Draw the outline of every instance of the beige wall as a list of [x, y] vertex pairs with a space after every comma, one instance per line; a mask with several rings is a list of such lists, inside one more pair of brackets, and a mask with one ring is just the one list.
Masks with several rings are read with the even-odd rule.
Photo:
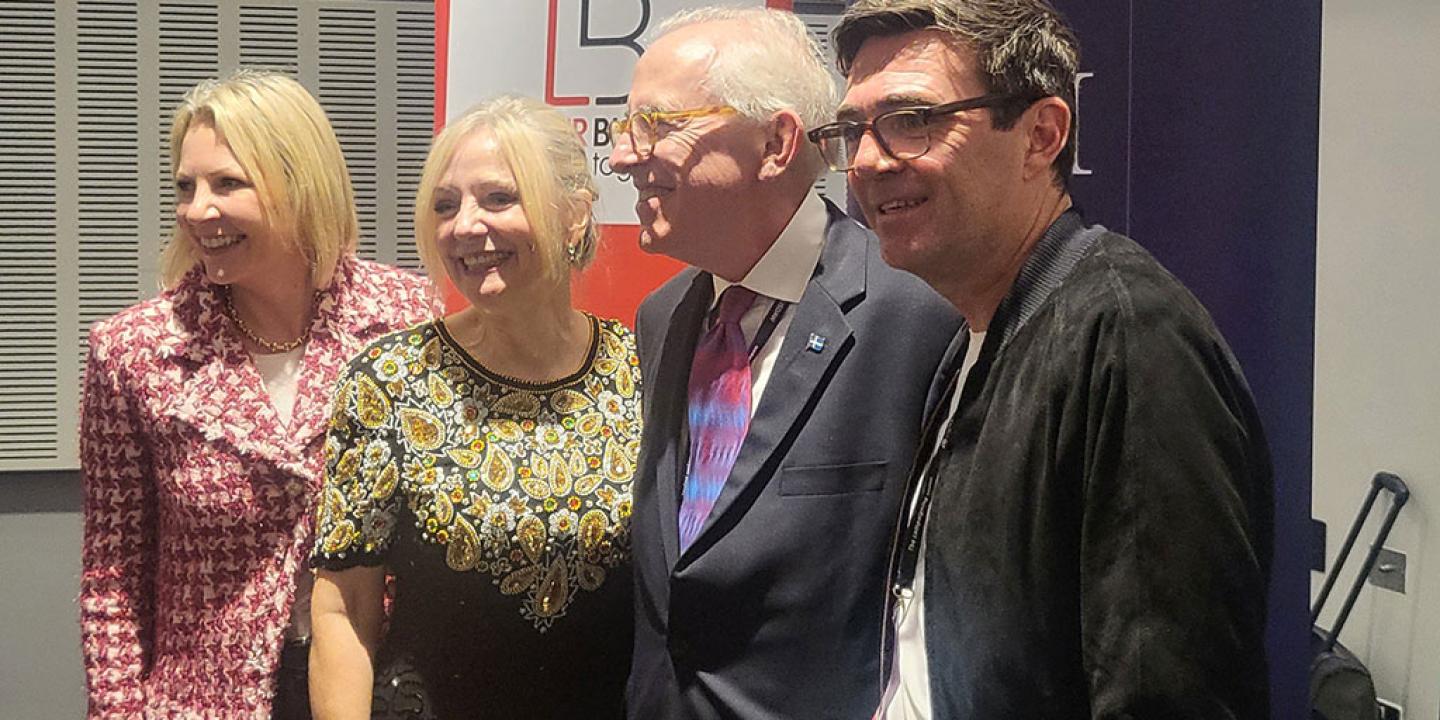
[[[1381, 695], [1404, 706], [1407, 720], [1440, 718], [1440, 40], [1440, 3], [1435, 0], [1327, 0], [1323, 7], [1316, 319], [1313, 514], [1328, 523], [1328, 562], [1334, 556], [1376, 470], [1391, 470], [1407, 480], [1413, 492], [1388, 545], [1408, 554], [1408, 587], [1404, 596], [1368, 586], [1340, 638], [1370, 664]], [[1335, 598], [1321, 624], [1327, 624], [1343, 598]], [[1364, 547], [1352, 553], [1351, 567], [1358, 566]], [[1373, 526], [1360, 540], [1372, 538]]]

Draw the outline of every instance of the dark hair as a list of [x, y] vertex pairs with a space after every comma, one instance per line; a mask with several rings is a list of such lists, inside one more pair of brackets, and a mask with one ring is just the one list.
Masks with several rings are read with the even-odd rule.
[[975, 54], [977, 70], [989, 93], [1013, 94], [1018, 100], [992, 108], [992, 125], [1001, 131], [1011, 128], [1034, 100], [1056, 95], [1071, 109], [1072, 117], [1066, 144], [1052, 164], [1058, 185], [1068, 184], [1075, 153], [1075, 83], [1080, 53], [1078, 40], [1061, 15], [1045, 0], [858, 0], [848, 8], [832, 34], [839, 70], [848, 77], [856, 55], [866, 40], [928, 29], [944, 31]]

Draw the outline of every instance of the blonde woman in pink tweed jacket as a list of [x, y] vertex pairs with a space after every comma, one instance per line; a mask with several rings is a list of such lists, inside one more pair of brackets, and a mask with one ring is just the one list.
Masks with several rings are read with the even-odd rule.
[[322, 482], [324, 435], [332, 386], [345, 361], [376, 337], [433, 317], [433, 297], [420, 277], [354, 258], [358, 229], [352, 191], [341, 150], [321, 107], [299, 84], [281, 74], [242, 71], [222, 81], [207, 81], [190, 91], [175, 114], [169, 139], [177, 202], [174, 234], [162, 258], [165, 292], [96, 325], [91, 333], [82, 411], [81, 462], [86, 493], [80, 612], [91, 718], [305, 718], [309, 711], [305, 689], [309, 578], [303, 559], [311, 544], [313, 504]]

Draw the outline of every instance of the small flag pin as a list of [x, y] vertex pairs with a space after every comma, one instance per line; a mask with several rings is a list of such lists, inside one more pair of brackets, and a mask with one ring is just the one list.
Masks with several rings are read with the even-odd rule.
[[809, 337], [807, 346], [808, 350], [814, 353], [821, 353], [825, 346], [827, 340], [825, 337], [812, 333]]

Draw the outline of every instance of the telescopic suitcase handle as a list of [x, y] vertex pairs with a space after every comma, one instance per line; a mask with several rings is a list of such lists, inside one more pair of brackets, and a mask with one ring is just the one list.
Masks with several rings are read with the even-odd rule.
[[1405, 482], [1398, 476], [1388, 472], [1381, 471], [1374, 476], [1371, 487], [1324, 584], [1312, 610], [1311, 624], [1315, 625], [1332, 589], [1365, 521], [1371, 511], [1377, 497], [1382, 488], [1391, 492], [1394, 500], [1351, 588], [1331, 631], [1327, 635], [1324, 651], [1331, 650], [1354, 605], [1365, 580], [1369, 575], [1375, 564], [1382, 546], [1391, 531], [1401, 509], [1410, 497], [1410, 492]]

